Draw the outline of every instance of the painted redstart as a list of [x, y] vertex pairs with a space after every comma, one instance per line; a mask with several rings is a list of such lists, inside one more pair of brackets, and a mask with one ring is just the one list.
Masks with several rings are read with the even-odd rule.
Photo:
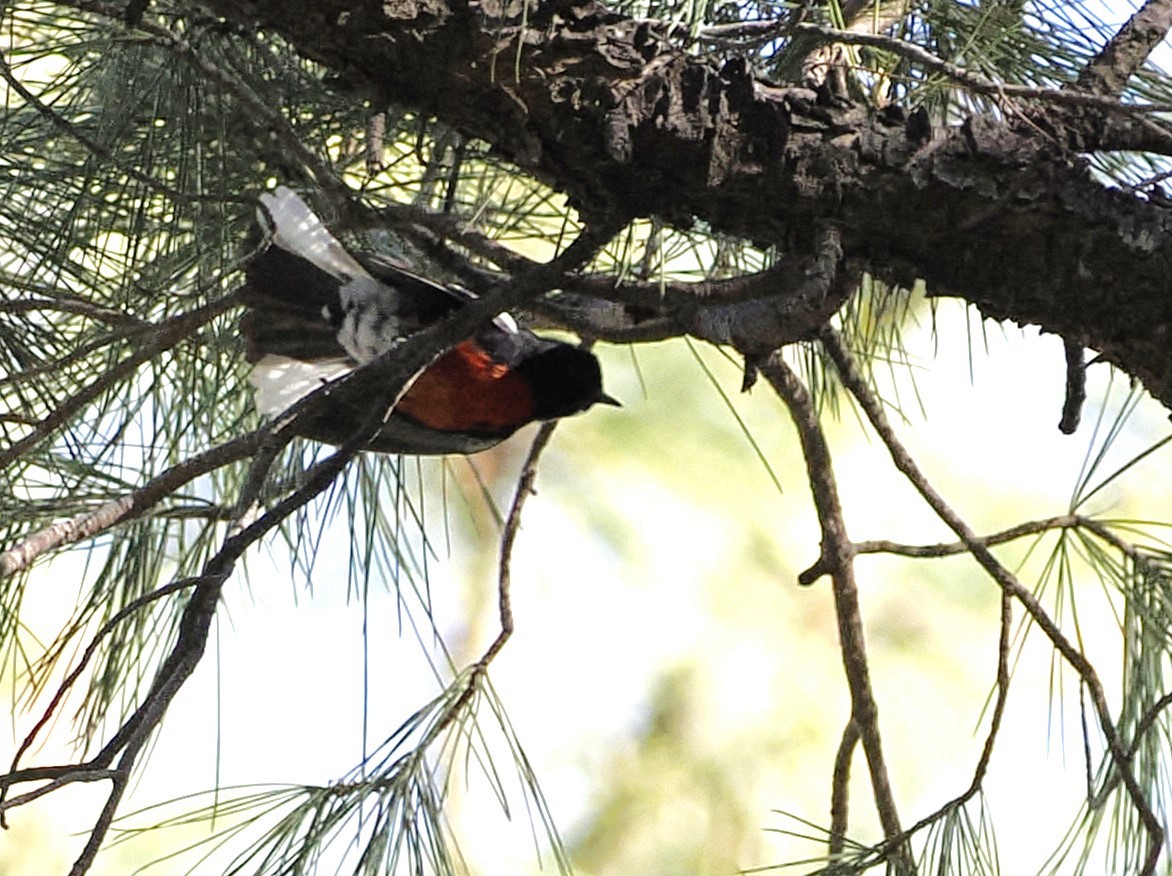
[[[295, 192], [282, 186], [261, 196], [257, 214], [264, 238], [246, 268], [245, 302], [251, 308], [241, 324], [259, 412], [277, 414], [303, 396], [377, 358], [412, 333], [442, 320], [476, 297], [461, 287], [433, 282], [381, 257], [348, 252]], [[508, 314], [501, 314], [471, 337], [440, 356], [417, 376], [369, 447], [382, 452], [413, 454], [470, 454], [494, 446], [531, 421], [555, 419], [586, 410], [594, 404], [619, 404], [602, 390], [600, 364], [590, 351], [520, 329]], [[386, 401], [379, 389], [361, 375], [331, 390], [321, 406], [297, 419], [296, 430], [305, 437], [333, 444], [343, 444], [368, 417], [372, 406]]]

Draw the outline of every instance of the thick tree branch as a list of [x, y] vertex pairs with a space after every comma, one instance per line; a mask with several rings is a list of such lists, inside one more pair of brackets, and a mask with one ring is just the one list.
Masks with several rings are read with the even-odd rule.
[[1038, 325], [1093, 349], [1141, 380], [1166, 404], [1172, 403], [1172, 300], [1165, 292], [1172, 259], [1172, 211], [1160, 204], [1102, 186], [1066, 148], [1071, 140], [1090, 140], [1055, 123], [1051, 131], [979, 116], [935, 133], [921, 116], [823, 100], [807, 89], [775, 87], [753, 80], [748, 65], [735, 61], [719, 66], [674, 48], [650, 29], [589, 0], [550, 0], [536, 5], [504, 0], [429, 0], [300, 2], [207, 0], [209, 7], [249, 27], [260, 25], [280, 33], [301, 52], [383, 97], [437, 116], [468, 136], [477, 137], [568, 196], [582, 213], [624, 217], [655, 215], [685, 226], [700, 217], [711, 228], [791, 251], [810, 252], [815, 229], [829, 219], [841, 227], [844, 258], [906, 285], [922, 277], [932, 293], [962, 296], [991, 317]]

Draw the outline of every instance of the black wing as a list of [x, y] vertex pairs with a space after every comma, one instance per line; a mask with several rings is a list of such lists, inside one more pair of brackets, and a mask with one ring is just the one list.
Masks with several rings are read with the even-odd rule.
[[[400, 292], [400, 322], [410, 333], [428, 327], [444, 320], [477, 298], [474, 292], [454, 284], [441, 284], [421, 276], [383, 256], [357, 256], [358, 261], [378, 280]], [[496, 360], [512, 366], [531, 355], [557, 345], [518, 327], [510, 315], [502, 314], [483, 326], [474, 336], [478, 344]]]

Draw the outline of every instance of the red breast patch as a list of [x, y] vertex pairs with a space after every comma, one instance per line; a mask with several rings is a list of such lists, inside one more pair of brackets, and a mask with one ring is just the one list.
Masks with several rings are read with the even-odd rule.
[[396, 413], [408, 416], [426, 427], [449, 432], [492, 433], [513, 429], [533, 419], [534, 399], [524, 379], [505, 365], [492, 359], [475, 341], [469, 340], [460, 344], [440, 357], [418, 377], [396, 407]]

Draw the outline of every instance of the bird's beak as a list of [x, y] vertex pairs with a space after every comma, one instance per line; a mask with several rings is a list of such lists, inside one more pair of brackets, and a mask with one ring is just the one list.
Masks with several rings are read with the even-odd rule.
[[598, 403], [616, 407], [622, 407], [622, 403], [605, 393], [600, 393], [595, 403]]

